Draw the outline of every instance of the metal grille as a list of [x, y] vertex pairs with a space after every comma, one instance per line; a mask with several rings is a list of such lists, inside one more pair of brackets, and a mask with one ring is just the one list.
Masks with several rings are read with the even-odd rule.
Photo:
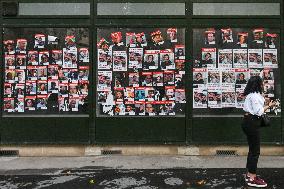
[[120, 150], [101, 150], [101, 154], [104, 155], [111, 155], [122, 154], [122, 151]]
[[237, 156], [238, 155], [236, 151], [234, 150], [216, 150], [216, 155], [219, 156]]
[[18, 156], [19, 155], [19, 151], [17, 150], [0, 150], [0, 156]]

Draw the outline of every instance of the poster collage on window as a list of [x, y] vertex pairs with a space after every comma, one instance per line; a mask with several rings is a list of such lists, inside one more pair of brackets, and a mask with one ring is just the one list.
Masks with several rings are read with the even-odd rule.
[[[279, 66], [278, 61], [279, 34], [264, 32], [264, 29], [260, 28], [242, 31], [240, 30], [233, 32], [234, 29], [230, 28], [218, 29], [208, 28], [200, 34], [203, 39], [199, 49], [199, 54], [198, 58], [194, 60], [193, 71], [193, 109], [206, 108], [243, 108], [245, 97], [244, 90], [249, 79], [252, 76], [258, 75], [262, 77], [264, 82], [264, 93], [266, 101], [275, 100], [275, 70], [277, 70]], [[280, 100], [276, 100], [279, 104]]]
[[[60, 39], [56, 36], [52, 36], [42, 33], [35, 33], [33, 37], [34, 41], [29, 41], [25, 38], [9, 39], [3, 41], [4, 49], [4, 53], [5, 73], [4, 77], [5, 81], [4, 86], [4, 104], [3, 111], [9, 113], [14, 113], [59, 112], [85, 112], [87, 105], [89, 82], [89, 52], [88, 48], [76, 48], [76, 37], [72, 35], [65, 35], [65, 39]], [[52, 45], [57, 45], [59, 40], [63, 40], [65, 44], [65, 48], [61, 49], [50, 49]]]
[[184, 115], [186, 99], [185, 94], [185, 57], [184, 34], [184, 29], [173, 28], [139, 29], [133, 29], [129, 28], [120, 30], [114, 29], [111, 31], [102, 29], [98, 31], [97, 77], [97, 91], [98, 115], [113, 116], [171, 116]]

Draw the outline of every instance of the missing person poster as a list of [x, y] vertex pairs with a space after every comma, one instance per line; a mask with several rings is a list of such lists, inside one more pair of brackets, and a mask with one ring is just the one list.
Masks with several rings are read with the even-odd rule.
[[101, 70], [101, 69], [110, 70], [112, 67], [112, 52], [110, 51], [105, 51], [102, 49], [98, 49], [98, 69]]
[[45, 48], [45, 46], [46, 38], [44, 34], [35, 34], [34, 48], [37, 49], [41, 49]]
[[174, 85], [175, 83], [174, 77], [175, 73], [175, 71], [171, 70], [165, 70], [164, 73], [164, 85], [167, 86]]
[[214, 45], [216, 44], [215, 39], [215, 30], [214, 28], [211, 28], [207, 29], [204, 33], [204, 41], [205, 45]]
[[124, 90], [124, 98], [125, 102], [133, 102], [134, 100], [134, 95], [135, 97], [134, 91], [134, 87], [125, 87]]
[[153, 72], [153, 86], [163, 86], [163, 72]]
[[263, 66], [266, 68], [278, 68], [277, 52], [277, 49], [263, 49]]
[[238, 34], [237, 32], [238, 42], [237, 40], [237, 45], [242, 48], [247, 48], [248, 40], [248, 32], [239, 32]]
[[232, 68], [232, 62], [233, 56], [232, 49], [219, 49], [218, 54], [218, 68]]
[[141, 82], [141, 86], [152, 86], [153, 84], [153, 73], [151, 72], [141, 72], [140, 80]]
[[205, 67], [212, 68], [216, 68], [216, 48], [202, 48], [202, 63]]
[[136, 114], [135, 111], [135, 105], [134, 101], [126, 101], [125, 104], [125, 115], [132, 116], [134, 116]]
[[235, 99], [236, 101], [235, 92], [235, 88], [233, 87], [229, 87], [225, 85], [222, 85], [222, 108], [233, 107], [237, 106], [236, 105]]
[[62, 67], [65, 68], [77, 68], [77, 48], [73, 48], [69, 49], [67, 48], [63, 48], [63, 63]]
[[232, 33], [233, 33], [231, 28], [227, 28], [225, 29], [221, 29], [221, 33], [222, 43], [224, 44], [228, 43], [232, 43], [233, 41]]
[[183, 45], [175, 45], [175, 60], [185, 60], [185, 46]]
[[160, 66], [162, 70], [164, 70], [175, 69], [174, 56], [174, 52], [173, 54], [172, 50], [161, 50], [160, 53]]
[[145, 100], [148, 101], [154, 101], [155, 99], [154, 100], [155, 93], [155, 89], [152, 87], [146, 87], [145, 90]]
[[207, 86], [205, 85], [193, 85], [193, 106], [194, 110], [196, 108], [207, 108]]
[[28, 51], [28, 64], [27, 62], [28, 66], [33, 66], [38, 65], [38, 57], [39, 59], [38, 51]]
[[193, 68], [193, 84], [206, 84], [207, 82], [207, 68]]
[[11, 54], [9, 55], [15, 54], [15, 41], [13, 40], [5, 40], [4, 42], [3, 40], [4, 48], [4, 54], [6, 55]]
[[10, 69], [15, 69], [15, 55], [5, 55], [5, 64], [6, 70], [7, 68]]
[[40, 51], [39, 54], [39, 65], [49, 65], [49, 51]]
[[111, 91], [112, 77], [112, 71], [98, 71], [98, 79], [97, 90], [100, 91]]
[[156, 70], [158, 67], [159, 51], [157, 50], [145, 50], [144, 59], [143, 66], [143, 70]]
[[26, 55], [16, 55], [16, 69], [26, 69], [26, 62], [27, 58]]
[[140, 69], [142, 68], [143, 52], [143, 48], [129, 48], [129, 63], [128, 67], [132, 69]]
[[27, 39], [17, 39], [16, 42], [17, 40], [16, 47], [16, 53], [21, 54], [26, 54], [27, 43]]
[[113, 51], [113, 71], [127, 71], [127, 55], [126, 51]]
[[134, 87], [139, 87], [139, 73], [137, 72], [130, 73], [132, 72], [128, 73], [129, 77], [129, 86]]
[[265, 38], [265, 48], [272, 48], [272, 49], [276, 48], [276, 44], [278, 40], [278, 34], [272, 33], [266, 33]]
[[41, 110], [47, 110], [47, 103], [48, 95], [37, 95], [36, 104], [36, 109]]
[[262, 49], [248, 49], [248, 57], [249, 55], [248, 61], [249, 59], [248, 63], [248, 67], [251, 68], [263, 68], [262, 55]]
[[236, 108], [243, 108], [244, 106], [245, 99], [246, 97], [244, 93], [244, 90], [246, 85], [236, 85]]
[[246, 85], [248, 80], [249, 80], [250, 76], [249, 73], [250, 75], [249, 69], [235, 69], [236, 81], [236, 85]]
[[78, 57], [79, 56], [79, 58], [78, 58], [80, 63], [88, 63], [89, 61], [89, 49], [87, 48], [80, 48], [78, 49], [79, 53]]
[[51, 60], [52, 58], [51, 64], [55, 64], [61, 66], [62, 66], [62, 62], [63, 58], [62, 50], [52, 50], [51, 53], [52, 53]]
[[256, 28], [258, 29], [254, 29], [253, 32], [253, 42], [255, 43], [262, 44], [263, 43], [263, 39], [264, 35], [263, 34], [264, 30], [261, 28]]
[[247, 49], [233, 49], [233, 67], [236, 68], [248, 68], [248, 58]]

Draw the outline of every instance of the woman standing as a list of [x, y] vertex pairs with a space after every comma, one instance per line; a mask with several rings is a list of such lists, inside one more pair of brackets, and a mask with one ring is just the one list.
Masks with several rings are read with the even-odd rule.
[[246, 97], [243, 110], [246, 112], [243, 119], [242, 128], [247, 137], [248, 144], [249, 146], [249, 150], [247, 158], [247, 165], [246, 163], [247, 172], [245, 178], [245, 180], [248, 186], [259, 187], [266, 187], [267, 183], [256, 175], [258, 159], [260, 154], [260, 132], [259, 130], [261, 122], [261, 117], [267, 109], [271, 108], [271, 107], [275, 106], [275, 102], [271, 101], [268, 106], [264, 106], [264, 102], [265, 102], [264, 98], [262, 94], [263, 90], [263, 82], [260, 76], [252, 76], [249, 80], [246, 87], [244, 91]]

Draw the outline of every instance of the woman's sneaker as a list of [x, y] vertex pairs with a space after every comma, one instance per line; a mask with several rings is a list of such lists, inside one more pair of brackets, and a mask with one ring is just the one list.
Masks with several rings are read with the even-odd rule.
[[248, 186], [256, 187], [260, 188], [265, 187], [267, 187], [267, 183], [262, 179], [257, 176], [253, 179], [249, 177], [248, 178], [247, 174], [245, 179]]

